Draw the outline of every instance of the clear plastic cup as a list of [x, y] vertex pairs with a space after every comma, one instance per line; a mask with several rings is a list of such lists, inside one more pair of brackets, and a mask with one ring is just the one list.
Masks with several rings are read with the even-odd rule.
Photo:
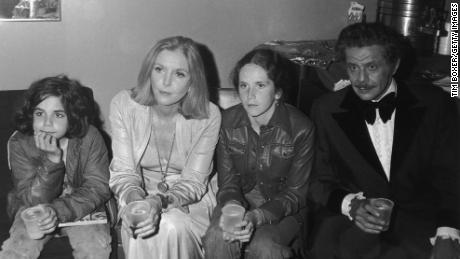
[[31, 239], [41, 239], [44, 235], [44, 234], [40, 229], [38, 223], [39, 221], [45, 217], [46, 212], [44, 207], [40, 205], [36, 205], [38, 206], [31, 207], [21, 212], [21, 217], [25, 225], [28, 234]]
[[228, 232], [232, 232], [236, 230], [235, 225], [241, 222], [242, 222], [245, 211], [245, 208], [239, 205], [235, 204], [226, 204], [222, 209], [222, 222], [223, 226], [222, 227], [224, 231]]
[[126, 211], [127, 215], [127, 219], [134, 234], [135, 229], [136, 229], [138, 224], [148, 218], [151, 208], [149, 203], [148, 202], [144, 200], [139, 200], [141, 201], [136, 201], [130, 202], [127, 206]]
[[389, 227], [390, 223], [391, 215], [394, 205], [394, 202], [388, 199], [384, 198], [371, 198], [370, 201], [371, 206], [372, 206], [378, 210], [380, 214], [380, 219], [384, 220], [384, 227], [382, 231], [387, 231]]

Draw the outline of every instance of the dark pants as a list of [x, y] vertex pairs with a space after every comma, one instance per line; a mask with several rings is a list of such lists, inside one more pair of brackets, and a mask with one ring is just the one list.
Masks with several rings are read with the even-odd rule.
[[219, 204], [214, 210], [211, 222], [203, 241], [205, 252], [205, 258], [214, 259], [214, 258], [225, 259], [240, 259], [242, 254], [246, 258], [252, 258], [277, 259], [288, 258], [292, 256], [292, 252], [289, 246], [292, 241], [299, 235], [300, 225], [294, 217], [290, 216], [285, 218], [277, 224], [266, 225], [256, 228], [250, 242], [242, 246], [240, 242], [235, 242], [229, 243], [223, 239], [223, 234], [222, 230], [219, 226], [219, 221], [221, 213], [221, 207]]
[[[427, 226], [420, 221], [412, 219], [401, 220], [390, 227], [390, 231], [379, 234], [369, 234], [364, 232], [345, 216], [340, 215], [328, 216], [317, 222], [312, 237], [313, 246], [312, 244], [311, 254], [314, 259], [413, 259], [428, 259], [430, 254], [431, 246], [429, 239], [430, 235]], [[432, 234], [436, 234], [433, 228]]]

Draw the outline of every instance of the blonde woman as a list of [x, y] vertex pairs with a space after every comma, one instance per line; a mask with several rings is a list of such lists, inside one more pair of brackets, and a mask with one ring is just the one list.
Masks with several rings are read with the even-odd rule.
[[[207, 182], [212, 169], [212, 160], [220, 126], [221, 118], [218, 108], [209, 101], [203, 65], [196, 43], [191, 39], [179, 36], [160, 40], [147, 54], [138, 77], [138, 85], [132, 89], [120, 92], [113, 98], [110, 108], [110, 120], [112, 131], [112, 146], [114, 155], [110, 168], [110, 186], [118, 201], [120, 209], [119, 216], [122, 220], [122, 239], [125, 253], [128, 259], [157, 258], [203, 258], [201, 239], [209, 224], [210, 215], [215, 204], [215, 194]], [[146, 200], [152, 207], [149, 217], [132, 230], [126, 217], [126, 205], [136, 200]]]

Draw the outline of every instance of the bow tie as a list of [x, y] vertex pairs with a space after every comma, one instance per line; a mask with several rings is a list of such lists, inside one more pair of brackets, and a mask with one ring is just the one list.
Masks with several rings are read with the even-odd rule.
[[385, 123], [390, 119], [392, 114], [395, 109], [396, 105], [395, 101], [396, 101], [395, 93], [393, 92], [394, 93], [390, 93], [380, 100], [381, 101], [376, 102], [368, 101], [364, 101], [364, 117], [367, 123], [372, 124], [374, 124], [376, 117], [376, 109], [378, 109], [379, 113], [380, 116], [383, 122]]

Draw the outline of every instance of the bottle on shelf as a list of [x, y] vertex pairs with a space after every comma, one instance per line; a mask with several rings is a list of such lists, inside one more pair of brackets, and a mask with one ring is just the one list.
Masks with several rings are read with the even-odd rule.
[[438, 41], [437, 46], [437, 53], [441, 55], [450, 55], [451, 47], [451, 26], [450, 22], [446, 22], [445, 21], [443, 30], [441, 31], [437, 41]]

